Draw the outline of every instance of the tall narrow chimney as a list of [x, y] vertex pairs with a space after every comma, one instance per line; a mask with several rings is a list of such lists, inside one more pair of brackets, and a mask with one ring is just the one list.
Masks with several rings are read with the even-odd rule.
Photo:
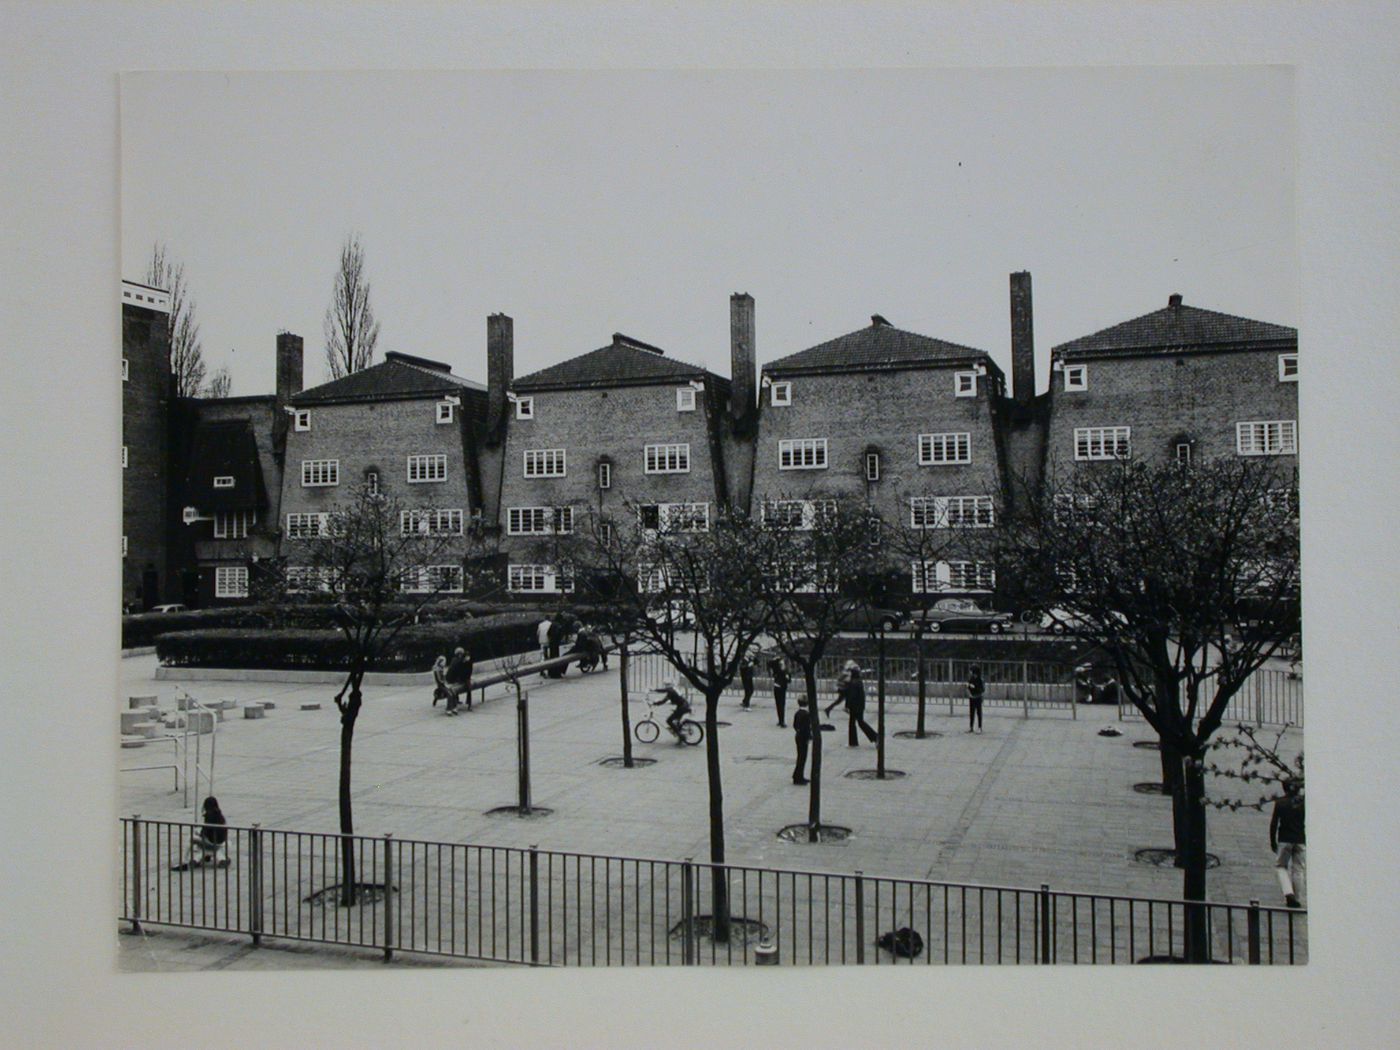
[[281, 404], [285, 404], [303, 389], [304, 375], [303, 337], [287, 332], [279, 332], [276, 338], [276, 367], [275, 386], [276, 400]]
[[731, 344], [731, 418], [737, 424], [749, 418], [756, 406], [756, 363], [754, 298], [746, 293], [734, 293], [730, 300]]
[[487, 433], [494, 436], [498, 434], [506, 419], [507, 389], [513, 378], [513, 319], [502, 312], [488, 316], [487, 335], [487, 381], [488, 391], [487, 414]]
[[1035, 378], [1031, 273], [1024, 271], [1010, 273], [1010, 311], [1013, 387], [1013, 400], [1023, 404], [1029, 404], [1035, 396]]

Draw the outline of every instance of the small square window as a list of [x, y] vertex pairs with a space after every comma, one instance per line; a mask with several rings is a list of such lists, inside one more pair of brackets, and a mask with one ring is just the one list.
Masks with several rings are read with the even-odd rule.
[[770, 401], [773, 406], [787, 406], [792, 404], [792, 384], [788, 382], [772, 383], [770, 390]]
[[954, 392], [956, 397], [975, 397], [977, 393], [977, 373], [973, 371], [954, 372]]
[[1192, 446], [1190, 442], [1177, 442], [1174, 447], [1176, 463], [1189, 466], [1192, 460]]
[[1080, 391], [1087, 390], [1087, 365], [1068, 365], [1064, 369], [1064, 390], [1069, 391]]
[[129, 381], [129, 362], [127, 358], [122, 358], [121, 363], [121, 378], [123, 382]]
[[676, 389], [676, 405], [677, 411], [686, 412], [695, 411], [696, 405], [696, 390], [692, 387], [688, 386]]
[[1279, 355], [1278, 362], [1278, 376], [1280, 382], [1297, 382], [1299, 365], [1297, 353]]
[[611, 464], [607, 462], [600, 462], [598, 465], [598, 485], [599, 489], [610, 489], [611, 485]]
[[880, 471], [881, 465], [879, 452], [867, 452], [865, 456], [865, 474], [867, 482], [878, 482], [880, 479]]
[[516, 416], [517, 419], [525, 420], [534, 418], [533, 397], [523, 397], [515, 400]]
[[370, 470], [365, 473], [365, 489], [367, 494], [372, 495], [376, 495], [380, 492], [379, 483], [379, 472]]
[[440, 402], [436, 404], [436, 424], [451, 424], [454, 419], [454, 405], [450, 402]]
[[613, 538], [613, 527], [611, 522], [603, 521], [598, 524], [598, 538], [605, 547], [611, 545]]
[[311, 431], [311, 415], [310, 410], [301, 409], [294, 412], [294, 429], [299, 432]]
[[213, 488], [218, 489], [235, 487], [235, 480], [234, 476], [223, 475], [225, 476], [215, 476], [213, 479]]

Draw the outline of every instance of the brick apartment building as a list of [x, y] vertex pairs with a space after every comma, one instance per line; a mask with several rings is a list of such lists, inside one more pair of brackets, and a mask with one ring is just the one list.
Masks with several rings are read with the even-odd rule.
[[170, 523], [172, 510], [170, 486], [171, 410], [174, 399], [174, 384], [171, 370], [169, 328], [170, 295], [167, 291], [131, 281], [121, 281], [122, 336], [121, 369], [122, 392], [122, 445], [120, 452], [123, 482], [122, 565], [122, 607], [144, 610], [162, 602], [178, 600], [171, 576]]
[[[482, 504], [477, 432], [486, 407], [486, 389], [479, 384], [453, 374], [447, 364], [391, 351], [382, 363], [294, 395], [289, 400], [285, 467], [282, 478], [280, 508], [281, 552], [289, 557], [288, 578], [297, 582], [296, 549], [285, 541], [310, 538], [325, 532], [328, 515], [360, 485], [394, 496], [406, 509], [399, 527], [461, 538], [461, 546], [444, 551], [443, 564], [430, 567], [446, 579], [422, 580], [419, 586], [448, 593], [461, 592], [471, 525]], [[316, 586], [309, 578], [300, 583], [309, 588]]]
[[548, 557], [551, 536], [570, 533], [595, 520], [615, 524], [635, 514], [644, 527], [707, 530], [719, 508], [729, 503], [724, 447], [731, 383], [708, 370], [670, 358], [659, 348], [619, 333], [605, 346], [515, 380], [510, 378], [509, 317], [489, 339], [488, 355], [495, 368], [488, 380], [494, 398], [507, 402], [498, 425], [501, 469], [497, 520], [508, 557], [506, 589], [513, 594], [557, 593], [571, 589], [572, 583]]
[[868, 326], [767, 364], [762, 371], [760, 413], [753, 472], [753, 511], [767, 520], [810, 523], [827, 499], [864, 499], [882, 519], [890, 565], [904, 577], [903, 595], [943, 591], [965, 594], [990, 592], [995, 584], [991, 564], [977, 560], [958, 542], [960, 530], [992, 528], [1002, 480], [1002, 453], [994, 408], [1006, 393], [1003, 372], [984, 351], [903, 330], [876, 314]]

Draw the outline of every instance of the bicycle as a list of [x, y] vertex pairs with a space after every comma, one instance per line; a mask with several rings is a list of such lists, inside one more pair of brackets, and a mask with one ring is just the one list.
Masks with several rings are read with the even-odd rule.
[[[634, 725], [634, 734], [639, 741], [645, 743], [655, 742], [659, 738], [661, 724], [655, 718], [655, 708], [663, 705], [647, 701], [646, 718]], [[704, 728], [702, 724], [690, 718], [682, 718], [679, 731], [673, 728], [667, 722], [667, 727], [682, 745], [696, 746], [704, 739]]]

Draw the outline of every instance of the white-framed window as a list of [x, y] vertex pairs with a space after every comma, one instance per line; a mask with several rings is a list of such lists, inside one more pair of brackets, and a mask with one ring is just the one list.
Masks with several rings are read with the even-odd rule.
[[597, 526], [598, 530], [598, 537], [603, 546], [610, 546], [613, 540], [613, 524], [609, 521], [600, 521]]
[[128, 445], [121, 445], [121, 465], [123, 469], [127, 469], [129, 460]]
[[880, 453], [872, 451], [865, 453], [864, 457], [865, 467], [865, 477], [868, 482], [879, 482], [881, 474], [881, 462]]
[[611, 463], [605, 461], [598, 464], [598, 486], [600, 490], [610, 489], [611, 485]]
[[337, 486], [339, 482], [339, 459], [328, 459], [324, 460], [301, 460], [301, 483], [303, 487], [322, 487]]
[[709, 502], [699, 502], [697, 503], [663, 503], [658, 505], [658, 527], [665, 532], [703, 532], [709, 530]]
[[954, 394], [958, 397], [975, 397], [977, 393], [977, 371], [960, 371], [953, 374], [954, 384]]
[[223, 489], [235, 487], [235, 476], [225, 475], [214, 477], [212, 483], [214, 489]]
[[566, 476], [566, 454], [564, 448], [556, 449], [528, 449], [524, 451], [524, 477], [531, 478], [562, 477]]
[[370, 495], [377, 495], [380, 490], [380, 480], [378, 471], [371, 470], [365, 472], [365, 490]]
[[1131, 457], [1131, 428], [1127, 426], [1074, 428], [1075, 453], [1074, 458], [1078, 460], [1106, 460], [1127, 459]]
[[803, 439], [779, 440], [779, 470], [797, 469], [827, 469], [827, 438], [809, 438]]
[[294, 430], [300, 432], [311, 431], [311, 414], [310, 410], [304, 409], [299, 409], [294, 411]]
[[1064, 391], [1080, 391], [1087, 390], [1087, 365], [1083, 364], [1067, 365], [1063, 368], [1064, 383]]
[[676, 410], [682, 412], [691, 412], [696, 410], [696, 389], [687, 385], [676, 390]]
[[252, 510], [238, 510], [226, 512], [215, 512], [213, 526], [214, 539], [241, 539], [246, 538], [251, 527], [255, 524], [257, 519], [256, 512]]
[[637, 567], [637, 584], [639, 593], [648, 594], [660, 593], [666, 589], [669, 583], [668, 574], [664, 565], [648, 563], [640, 563]]
[[678, 444], [666, 444], [646, 445], [644, 449], [644, 473], [649, 474], [669, 474], [690, 472], [690, 446], [687, 442]]
[[220, 566], [215, 569], [215, 597], [220, 598], [237, 598], [248, 597], [248, 568], [244, 566]]
[[129, 360], [126, 358], [121, 358], [121, 378], [123, 382], [129, 381]]
[[765, 500], [760, 507], [763, 526], [768, 527], [809, 531], [826, 518], [835, 515], [837, 506], [835, 499], [816, 500]]
[[1099, 503], [1098, 497], [1090, 493], [1078, 493], [1069, 492], [1054, 494], [1052, 512], [1053, 520], [1058, 524], [1067, 524], [1077, 522], [1092, 522], [1096, 520]]
[[435, 424], [451, 424], [454, 420], [454, 409], [455, 407], [453, 403], [444, 401], [435, 403]]
[[1278, 355], [1278, 377], [1280, 382], [1297, 382], [1299, 371], [1298, 353], [1290, 353]]
[[991, 563], [976, 561], [941, 561], [931, 562], [911, 562], [911, 576], [912, 590], [916, 593], [934, 593], [946, 591], [973, 592], [991, 592], [995, 586], [995, 572]]
[[295, 539], [321, 538], [330, 535], [328, 513], [295, 513], [287, 513], [286, 538]]
[[121, 539], [121, 556], [126, 557], [128, 553], [128, 539], [126, 535], [123, 535]]
[[519, 420], [529, 420], [534, 418], [534, 401], [533, 397], [521, 397], [515, 399], [515, 418]]
[[1174, 458], [1177, 463], [1184, 466], [1189, 466], [1192, 461], [1192, 443], [1188, 441], [1181, 441], [1174, 444]]
[[571, 534], [574, 530], [574, 508], [570, 506], [559, 507], [509, 507], [507, 513], [507, 534], [512, 535], [559, 534]]
[[910, 496], [910, 527], [916, 529], [944, 529], [991, 528], [994, 523], [994, 508], [991, 496]]
[[416, 533], [426, 535], [462, 535], [464, 515], [461, 508], [439, 508], [437, 509], [413, 509], [401, 511], [400, 529], [402, 535], [406, 536]]
[[770, 387], [770, 404], [775, 407], [789, 406], [792, 402], [792, 382], [773, 382]]
[[327, 566], [288, 566], [286, 570], [287, 591], [295, 593], [316, 592], [331, 591], [334, 581], [333, 570]]
[[446, 480], [446, 454], [419, 454], [407, 456], [407, 481], [411, 484], [442, 482]]
[[1237, 450], [1239, 455], [1291, 455], [1297, 453], [1297, 423], [1291, 419], [1290, 420], [1237, 422]]
[[574, 582], [572, 570], [569, 566], [560, 567], [544, 564], [509, 564], [507, 578], [508, 590], [512, 592], [537, 593], [571, 593], [574, 589]]
[[462, 565], [443, 564], [408, 568], [404, 573], [400, 581], [400, 589], [406, 593], [461, 593], [464, 588], [464, 572]]
[[970, 464], [970, 432], [948, 432], [918, 435], [918, 460], [920, 465]]

